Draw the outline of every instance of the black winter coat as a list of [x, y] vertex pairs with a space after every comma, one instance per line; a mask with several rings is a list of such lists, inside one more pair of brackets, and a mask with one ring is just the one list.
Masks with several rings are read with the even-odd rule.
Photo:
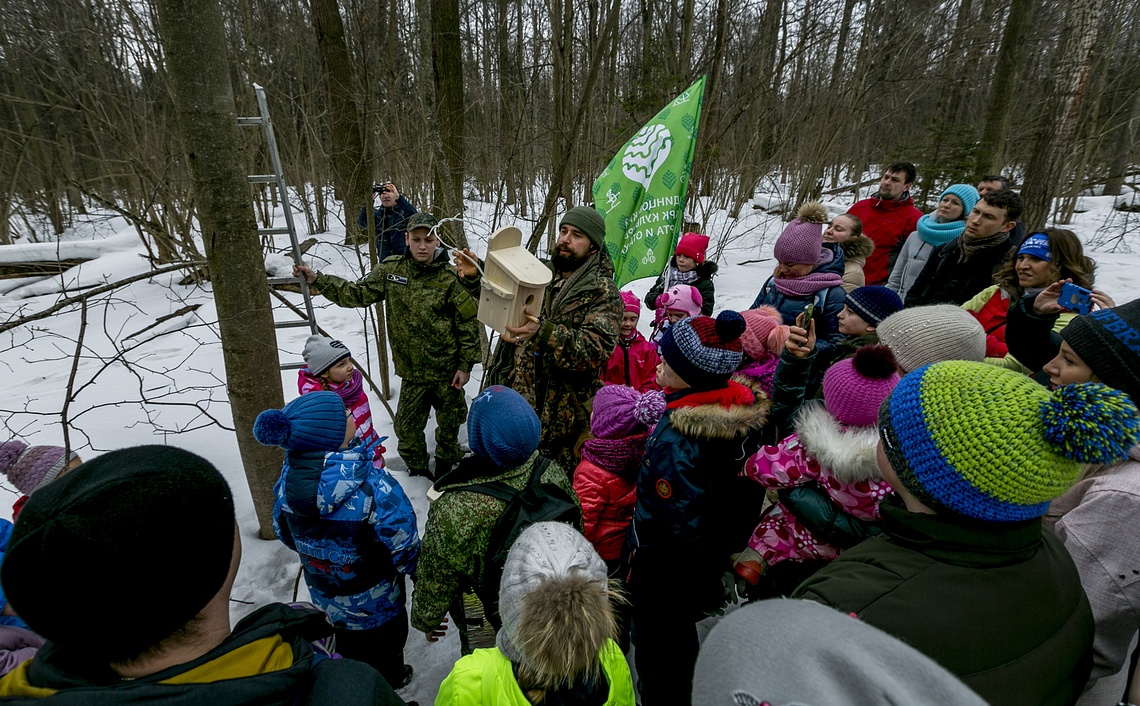
[[1060, 333], [1053, 331], [1058, 315], [1038, 316], [1033, 311], [1034, 297], [1022, 297], [1011, 305], [1007, 314], [1005, 335], [1009, 353], [1030, 370], [1036, 373], [1058, 354], [1062, 340]]
[[1008, 237], [976, 252], [966, 262], [961, 262], [960, 238], [935, 248], [926, 264], [907, 294], [905, 302], [906, 307], [947, 303], [959, 306], [993, 283], [993, 275], [1007, 259], [1012, 241]]
[[978, 522], [962, 518], [909, 513], [896, 496], [881, 503], [883, 535], [861, 542], [801, 584], [792, 596], [825, 603], [890, 633], [940, 663], [990, 703], [1006, 705], [1072, 704], [1080, 694], [1091, 671], [1094, 623], [1090, 607], [1071, 557], [1056, 537], [1042, 531], [1040, 519], [1007, 523]]
[[[712, 315], [715, 298], [715, 286], [712, 278], [716, 275], [718, 268], [716, 262], [707, 261], [696, 266], [695, 270], [699, 278], [691, 285], [696, 287], [700, 293], [702, 298], [701, 315]], [[645, 307], [654, 312], [656, 300], [665, 290], [665, 279], [671, 268], [675, 268], [675, 256], [667, 268], [657, 279], [646, 295], [644, 302]]]

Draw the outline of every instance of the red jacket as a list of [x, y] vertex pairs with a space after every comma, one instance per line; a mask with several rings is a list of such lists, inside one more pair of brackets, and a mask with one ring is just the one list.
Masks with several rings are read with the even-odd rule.
[[863, 233], [875, 243], [875, 249], [868, 258], [863, 268], [867, 285], [885, 284], [890, 273], [889, 266], [890, 255], [917, 227], [917, 223], [922, 214], [913, 204], [913, 198], [908, 196], [905, 200], [883, 200], [876, 197], [868, 198], [857, 202], [849, 209], [848, 214], [858, 217], [863, 225]]
[[647, 341], [640, 332], [636, 331], [629, 341], [619, 339], [619, 343], [602, 371], [601, 380], [606, 384], [618, 384], [632, 387], [640, 392], [660, 389], [656, 382], [656, 370], [659, 360], [658, 354], [653, 344]]
[[[589, 439], [583, 450], [583, 459], [576, 468], [573, 478], [573, 486], [581, 505], [584, 535], [593, 545], [603, 560], [612, 561], [621, 558], [626, 533], [634, 511], [636, 500], [636, 472], [643, 456], [648, 433], [622, 439], [614, 440]], [[603, 463], [616, 470], [603, 469]]]

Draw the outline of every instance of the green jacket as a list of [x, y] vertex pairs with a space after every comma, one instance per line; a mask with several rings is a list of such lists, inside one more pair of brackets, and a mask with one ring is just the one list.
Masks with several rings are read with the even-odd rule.
[[[519, 687], [514, 675], [511, 662], [496, 648], [477, 650], [457, 661], [452, 670], [442, 683], [435, 701], [436, 706], [531, 706]], [[602, 669], [609, 686], [609, 694], [604, 706], [634, 706], [635, 698], [628, 662], [616, 643], [610, 640], [599, 655]]]
[[[539, 456], [536, 451], [527, 462], [515, 469], [503, 470], [484, 459], [474, 456], [463, 459], [457, 469], [441, 479], [434, 487], [443, 494], [430, 505], [417, 568], [411, 613], [411, 624], [417, 630], [427, 632], [439, 625], [455, 600], [465, 592], [475, 588], [483, 572], [483, 558], [487, 551], [491, 533], [506, 505], [503, 501], [480, 493], [450, 490], [457, 487], [499, 480], [516, 489], [523, 489]], [[555, 484], [577, 499], [565, 471], [552, 461], [541, 477], [543, 482]]]
[[861, 542], [800, 585], [791, 597], [820, 601], [897, 637], [945, 667], [986, 700], [995, 704], [1072, 704], [1080, 694], [1092, 668], [1093, 617], [1076, 568], [1064, 546], [1052, 534], [1042, 533], [1041, 520], [1004, 523], [970, 521], [964, 518], [909, 513], [895, 496], [881, 502], [883, 535]]
[[408, 255], [389, 256], [361, 280], [355, 282], [319, 273], [313, 287], [329, 300], [342, 307], [364, 307], [387, 299], [387, 328], [396, 374], [408, 382], [427, 382], [450, 381], [458, 369], [468, 373], [481, 357], [477, 304], [447, 261], [446, 251], [440, 250], [433, 262], [421, 265]]
[[571, 449], [582, 433], [588, 429], [590, 401], [601, 386], [600, 373], [616, 347], [624, 307], [613, 278], [613, 268], [608, 256], [594, 255], [562, 282], [558, 273], [546, 296], [541, 317], [542, 324], [536, 335], [520, 346], [500, 341], [488, 372], [488, 384], [500, 384], [516, 390], [533, 405], [541, 421], [543, 449]]

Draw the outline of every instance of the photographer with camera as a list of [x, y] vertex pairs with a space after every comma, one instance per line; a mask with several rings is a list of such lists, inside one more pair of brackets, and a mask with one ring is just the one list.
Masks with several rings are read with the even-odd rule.
[[[406, 248], [405, 241], [406, 219], [418, 211], [409, 201], [403, 197], [392, 182], [388, 181], [373, 186], [373, 199], [379, 198], [379, 207], [374, 207], [374, 224], [378, 262], [392, 255], [402, 255]], [[367, 228], [367, 203], [361, 207], [357, 223], [362, 228]]]

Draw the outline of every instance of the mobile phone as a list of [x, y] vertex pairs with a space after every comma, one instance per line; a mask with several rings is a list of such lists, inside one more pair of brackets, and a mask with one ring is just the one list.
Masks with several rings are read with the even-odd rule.
[[806, 330], [810, 330], [810, 325], [814, 312], [814, 303], [810, 303], [804, 308], [802, 323], [802, 328]]
[[1063, 308], [1081, 315], [1085, 315], [1091, 312], [1092, 308], [1091, 291], [1071, 283], [1065, 283], [1061, 289], [1058, 304]]

